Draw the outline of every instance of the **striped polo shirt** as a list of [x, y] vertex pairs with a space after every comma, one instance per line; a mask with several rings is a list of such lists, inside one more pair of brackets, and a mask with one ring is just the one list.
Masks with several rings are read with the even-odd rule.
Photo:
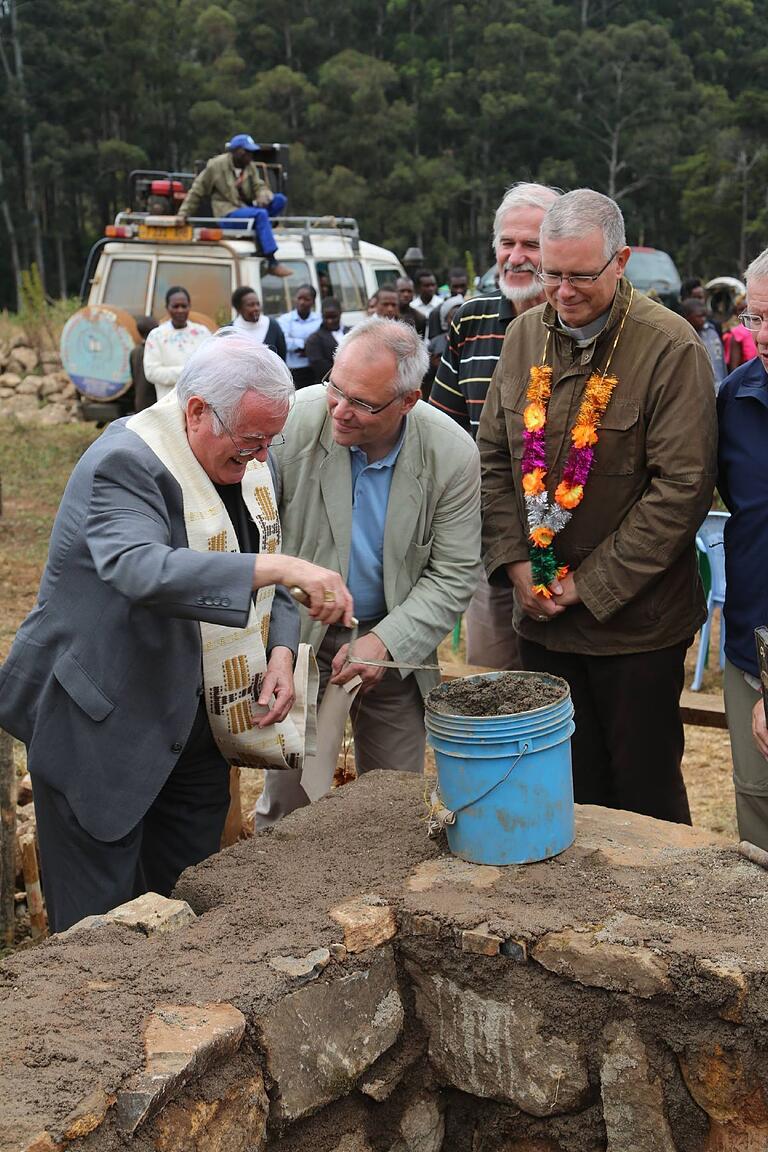
[[481, 413], [497, 360], [501, 353], [506, 330], [510, 322], [516, 315], [513, 304], [500, 294], [471, 298], [462, 305], [455, 314], [449, 330], [447, 347], [437, 371], [429, 402], [452, 417], [475, 438]]

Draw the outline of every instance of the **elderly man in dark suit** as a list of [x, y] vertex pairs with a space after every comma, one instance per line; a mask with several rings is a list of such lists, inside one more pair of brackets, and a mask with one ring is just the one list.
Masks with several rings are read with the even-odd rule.
[[275, 584], [298, 585], [309, 594], [311, 614], [328, 624], [351, 618], [351, 598], [338, 574], [279, 553], [280, 527], [268, 448], [279, 437], [294, 396], [290, 373], [274, 352], [232, 332], [209, 339], [186, 363], [175, 393], [143, 412], [113, 424], [76, 464], [57, 514], [37, 604], [20, 629], [0, 676], [0, 724], [27, 745], [50, 923], [55, 932], [149, 890], [168, 895], [182, 870], [217, 851], [228, 806], [228, 763], [294, 765], [304, 743], [289, 714], [294, 700], [293, 662], [298, 640], [298, 619], [289, 596]]

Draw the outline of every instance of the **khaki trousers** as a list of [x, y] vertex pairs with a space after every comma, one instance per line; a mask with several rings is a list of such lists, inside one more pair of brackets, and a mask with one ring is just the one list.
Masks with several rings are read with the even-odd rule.
[[732, 755], [737, 821], [740, 838], [749, 841], [768, 851], [768, 762], [757, 749], [751, 734], [752, 711], [756, 702], [760, 699], [760, 694], [747, 683], [741, 670], [726, 660], [724, 675], [724, 691], [726, 712]]
[[518, 647], [518, 637], [512, 623], [514, 600], [511, 585], [490, 585], [483, 571], [480, 576], [474, 595], [464, 614], [466, 629], [466, 659], [469, 664], [501, 670], [516, 670], [522, 667]]
[[[426, 741], [423, 700], [414, 676], [402, 677], [397, 669], [388, 669], [376, 687], [363, 694], [359, 693], [353, 701], [350, 716], [354, 737], [356, 770], [358, 775], [377, 769], [390, 769], [415, 773], [423, 773]], [[297, 808], [307, 805], [309, 800], [301, 785], [301, 770], [266, 770], [263, 794], [257, 802], [255, 814], [255, 830], [262, 830]], [[349, 641], [349, 630], [338, 626], [330, 626], [317, 653], [321, 699], [330, 678], [332, 660], [341, 647]], [[359, 635], [374, 629], [376, 621], [360, 624]]]

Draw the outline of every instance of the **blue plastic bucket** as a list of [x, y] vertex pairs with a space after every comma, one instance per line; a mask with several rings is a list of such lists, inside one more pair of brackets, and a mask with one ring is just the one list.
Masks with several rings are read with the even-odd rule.
[[425, 714], [428, 739], [436, 754], [439, 814], [452, 853], [473, 863], [498, 865], [527, 863], [551, 858], [568, 848], [575, 836], [570, 740], [574, 727], [569, 685], [562, 679], [542, 673], [496, 672], [464, 679], [470, 684], [509, 675], [542, 678], [562, 688], [562, 696], [546, 706], [521, 713], [478, 717], [447, 714], [432, 707], [441, 690], [437, 687], [427, 696]]

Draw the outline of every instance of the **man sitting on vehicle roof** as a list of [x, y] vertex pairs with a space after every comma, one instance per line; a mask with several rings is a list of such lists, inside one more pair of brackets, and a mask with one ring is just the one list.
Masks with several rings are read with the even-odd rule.
[[276, 261], [277, 246], [269, 218], [277, 215], [285, 208], [286, 198], [282, 193], [273, 193], [259, 175], [253, 156], [260, 147], [249, 134], [241, 133], [234, 136], [225, 146], [225, 152], [210, 159], [205, 168], [195, 179], [178, 212], [180, 218], [185, 219], [196, 214], [203, 199], [210, 198], [213, 215], [223, 220], [253, 219], [253, 226], [261, 250], [267, 260], [269, 274], [286, 277], [291, 275], [291, 271]]

